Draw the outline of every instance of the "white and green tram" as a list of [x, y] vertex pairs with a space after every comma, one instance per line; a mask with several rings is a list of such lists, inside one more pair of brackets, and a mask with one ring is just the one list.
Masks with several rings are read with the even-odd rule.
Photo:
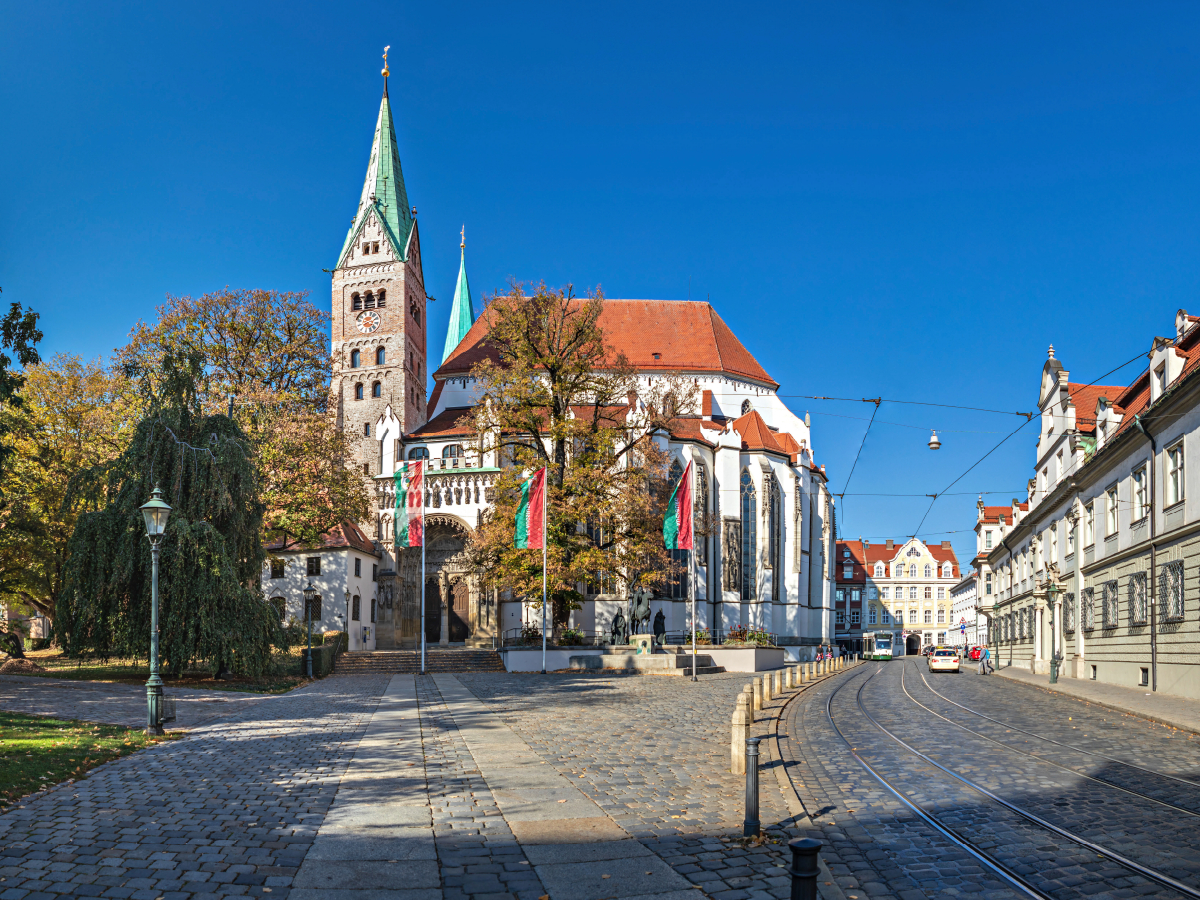
[[895, 643], [895, 635], [890, 632], [863, 633], [863, 658], [870, 660], [891, 660], [893, 656]]

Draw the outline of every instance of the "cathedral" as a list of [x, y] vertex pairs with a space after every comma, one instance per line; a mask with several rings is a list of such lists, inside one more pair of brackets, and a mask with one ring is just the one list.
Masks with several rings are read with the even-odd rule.
[[[429, 367], [428, 305], [416, 208], [410, 205], [399, 156], [386, 78], [362, 192], [332, 275], [332, 383], [339, 425], [360, 438], [355, 463], [375, 485], [375, 521], [335, 529], [320, 548], [275, 548], [279, 556], [295, 556], [298, 564], [278, 567], [278, 578], [263, 580], [269, 597], [298, 610], [298, 593], [308, 582], [317, 590], [317, 630], [349, 630], [351, 650], [409, 648], [419, 645], [422, 628], [428, 643], [498, 646], [538, 616], [531, 606], [485, 586], [466, 564], [464, 550], [486, 509], [500, 460], [478, 452], [476, 437], [464, 423], [475, 400], [471, 367], [487, 354], [485, 320], [476, 320], [462, 241], [449, 327]], [[793, 414], [776, 394], [779, 387], [708, 302], [606, 299], [600, 323], [611, 345], [626, 356], [646, 382], [669, 372], [694, 378], [703, 403], [698, 415], [683, 420], [667, 446], [679, 471], [694, 461], [696, 512], [718, 525], [697, 541], [695, 595], [700, 626], [725, 630], [744, 626], [769, 632], [802, 660], [833, 639], [833, 504], [823, 468], [814, 461], [809, 422]], [[426, 500], [425, 617], [421, 616], [421, 551], [393, 547], [394, 471], [408, 459], [427, 459]], [[587, 600], [572, 616], [572, 628], [606, 634], [619, 610], [628, 617], [627, 600], [610, 584], [581, 585]], [[652, 598], [652, 611], [662, 611], [669, 632], [687, 628], [687, 576]]]

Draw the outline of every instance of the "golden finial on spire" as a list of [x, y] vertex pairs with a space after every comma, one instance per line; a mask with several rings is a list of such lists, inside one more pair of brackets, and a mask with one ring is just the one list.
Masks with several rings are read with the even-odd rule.
[[465, 249], [465, 222], [460, 231], [461, 244], [460, 242], [460, 249]]
[[385, 46], [383, 54], [384, 66], [381, 73], [385, 79], [389, 74], [389, 70], [387, 60], [388, 52], [390, 49], [390, 45]]

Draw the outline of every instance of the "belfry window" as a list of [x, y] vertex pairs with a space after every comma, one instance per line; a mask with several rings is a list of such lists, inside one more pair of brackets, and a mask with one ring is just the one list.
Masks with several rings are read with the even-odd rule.
[[375, 365], [384, 365], [386, 360], [386, 353], [385, 348], [381, 347], [376, 349], [375, 358]]
[[375, 298], [372, 292], [368, 291], [365, 296], [364, 309], [372, 309], [376, 307]]
[[741, 596], [743, 600], [756, 600], [756, 551], [757, 501], [756, 492], [749, 471], [743, 470], [740, 482], [742, 541], [742, 567]]
[[376, 381], [372, 385], [371, 393], [373, 398], [380, 398], [382, 395], [382, 387], [381, 382]]
[[380, 289], [377, 295], [377, 308], [384, 308], [386, 304], [386, 290]]
[[362, 297], [357, 293], [352, 294], [352, 310], [357, 311], [362, 309]]
[[360, 351], [357, 349], [351, 350], [350, 359], [350, 364], [351, 368], [358, 368], [361, 363]]

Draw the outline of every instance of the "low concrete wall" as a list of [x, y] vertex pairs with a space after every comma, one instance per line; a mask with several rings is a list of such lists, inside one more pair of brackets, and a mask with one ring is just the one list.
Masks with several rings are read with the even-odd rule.
[[[508, 672], [540, 672], [542, 668], [542, 652], [540, 648], [510, 648], [500, 651]], [[600, 655], [604, 652], [604, 648], [564, 648], [551, 646], [546, 649], [546, 670], [551, 671], [569, 668], [569, 660], [571, 656]]]
[[785, 666], [785, 649], [780, 647], [738, 648], [726, 648], [719, 646], [697, 647], [698, 653], [710, 656], [715, 666], [721, 666], [731, 672], [757, 672], [777, 669]]

